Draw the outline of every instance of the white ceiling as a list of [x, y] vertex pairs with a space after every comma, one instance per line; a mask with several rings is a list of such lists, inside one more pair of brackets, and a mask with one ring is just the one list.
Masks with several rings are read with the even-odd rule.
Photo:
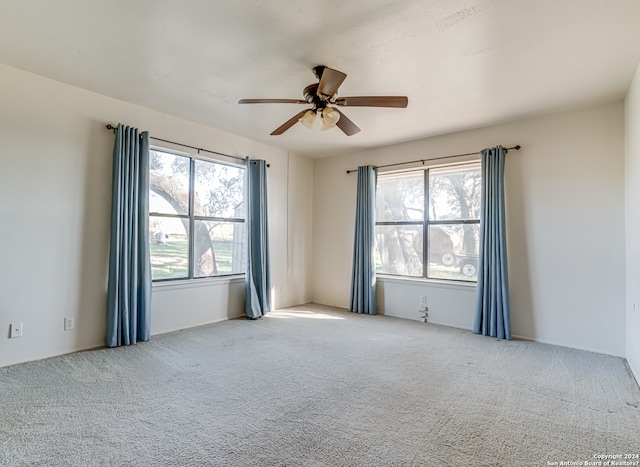
[[[3, 0], [0, 21], [0, 62], [17, 68], [312, 157], [321, 157], [477, 127], [525, 116], [569, 109], [623, 99], [640, 58], [640, 0], [215, 0]], [[339, 95], [408, 95], [408, 109], [362, 108], [342, 109], [363, 131], [349, 138], [338, 129], [322, 132], [309, 130], [298, 124], [279, 137], [268, 134], [304, 107], [293, 104], [237, 105], [240, 98], [281, 98], [302, 99], [302, 88], [316, 81], [310, 69], [320, 63], [347, 73]]]

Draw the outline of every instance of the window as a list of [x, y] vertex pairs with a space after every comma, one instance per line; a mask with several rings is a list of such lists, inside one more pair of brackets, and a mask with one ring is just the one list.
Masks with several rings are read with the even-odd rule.
[[245, 273], [245, 202], [244, 198], [245, 176], [245, 167], [222, 162], [200, 159], [153, 148], [150, 152], [150, 197], [149, 204], [150, 248], [152, 275], [154, 281], [172, 279], [187, 279], [238, 274]]
[[438, 279], [476, 281], [478, 268], [481, 171], [479, 163], [473, 163], [404, 172], [382, 174], [378, 176], [376, 203], [376, 269], [377, 273]]

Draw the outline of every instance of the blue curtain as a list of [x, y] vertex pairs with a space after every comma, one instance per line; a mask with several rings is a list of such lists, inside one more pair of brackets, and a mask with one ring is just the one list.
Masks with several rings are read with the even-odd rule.
[[267, 169], [265, 160], [256, 160], [252, 161], [246, 158], [247, 184], [247, 214], [246, 218], [247, 242], [246, 293], [246, 302], [245, 306], [246, 316], [250, 319], [256, 319], [261, 317], [271, 310], [271, 288], [269, 250], [267, 206]]
[[111, 232], [108, 283], [106, 345], [110, 347], [135, 344], [137, 340], [145, 341], [150, 339], [151, 273], [149, 247], [149, 166], [149, 136], [147, 132], [139, 133], [138, 129], [124, 126], [119, 124], [116, 133], [113, 154]]
[[506, 241], [504, 188], [504, 172], [507, 150], [501, 146], [481, 151], [482, 188], [481, 201], [480, 232], [480, 255], [477, 288], [474, 329], [474, 333], [504, 339], [511, 340], [510, 310], [509, 299]]
[[377, 172], [373, 166], [359, 166], [358, 171], [356, 217], [351, 289], [350, 310], [355, 312], [369, 314], [376, 314], [377, 309], [376, 300], [376, 278], [374, 253], [375, 239], [375, 205]]

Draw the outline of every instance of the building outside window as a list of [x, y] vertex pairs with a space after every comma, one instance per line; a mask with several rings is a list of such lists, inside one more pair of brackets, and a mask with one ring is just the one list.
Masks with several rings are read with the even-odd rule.
[[244, 274], [245, 268], [245, 166], [219, 161], [196, 158], [190, 155], [171, 152], [161, 149], [151, 149], [150, 154], [150, 194], [149, 209], [150, 245], [152, 276], [154, 281], [177, 279], [187, 279]]
[[378, 174], [376, 205], [376, 273], [404, 276], [463, 281], [476, 281], [478, 265], [481, 181], [481, 170], [479, 162], [391, 173]]

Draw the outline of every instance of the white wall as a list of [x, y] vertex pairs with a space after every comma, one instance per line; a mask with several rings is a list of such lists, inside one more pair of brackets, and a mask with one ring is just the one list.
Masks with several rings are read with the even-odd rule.
[[280, 298], [279, 306], [292, 306], [310, 302], [312, 298], [311, 270], [312, 264], [313, 222], [313, 161], [302, 157], [292, 157], [289, 164], [288, 191], [288, 215], [289, 219], [286, 242], [286, 262], [281, 258], [273, 258], [281, 264], [286, 264], [285, 282], [288, 286], [275, 290], [276, 299]]
[[[278, 307], [308, 302], [311, 298], [308, 261], [311, 250], [312, 162], [285, 151], [50, 80], [9, 67], [0, 65], [0, 212], [0, 366], [37, 359], [103, 345], [104, 340], [110, 211], [112, 134], [104, 128], [105, 124], [120, 122], [150, 131], [151, 135], [233, 155], [266, 159], [271, 164], [268, 175], [272, 278]], [[224, 279], [210, 282], [153, 287], [152, 334], [198, 325], [243, 314], [243, 286], [241, 281]], [[24, 337], [9, 339], [9, 323], [24, 322]], [[63, 331], [63, 317], [76, 317], [75, 331]]]
[[[510, 154], [507, 166], [508, 243], [514, 334], [535, 340], [619, 355], [626, 355], [638, 376], [640, 363], [638, 319], [633, 317], [633, 303], [639, 304], [640, 249], [632, 242], [640, 229], [637, 186], [640, 181], [640, 72], [636, 76], [626, 102], [538, 118], [365, 151], [348, 156], [311, 161], [285, 151], [0, 65], [0, 219], [0, 366], [101, 346], [104, 338], [109, 220], [112, 135], [103, 124], [122, 122], [149, 131], [153, 135], [234, 155], [262, 158], [268, 160], [273, 285], [277, 308], [309, 302], [348, 307], [355, 204], [355, 174], [346, 175], [345, 171], [367, 163], [379, 164], [475, 151], [489, 146], [522, 144], [523, 150]], [[223, 280], [211, 282], [154, 287], [152, 329], [154, 334], [242, 315], [243, 282]], [[474, 287], [381, 279], [379, 287], [380, 312], [415, 319], [421, 296], [427, 295], [431, 321], [466, 328], [472, 325]], [[624, 119], [626, 110], [627, 234], [629, 239], [628, 292], [625, 308], [625, 180]], [[11, 322], [24, 322], [24, 336], [13, 340], [8, 337]], [[63, 331], [63, 317], [76, 317], [76, 331]]]
[[[509, 153], [506, 170], [507, 222], [510, 283], [513, 334], [524, 338], [621, 356], [625, 355], [624, 111], [622, 102], [589, 109], [536, 118], [355, 153], [351, 155], [316, 160], [314, 167], [314, 201], [313, 298], [316, 303], [348, 307], [354, 226], [356, 174], [347, 175], [345, 171], [367, 163], [377, 165], [477, 151], [500, 144], [509, 147], [519, 143], [523, 149]], [[416, 318], [421, 296], [428, 296], [429, 321], [471, 329], [473, 322], [474, 288], [426, 282], [383, 280], [378, 294], [380, 312], [397, 316]]]
[[640, 64], [639, 64], [625, 101], [626, 178], [626, 236], [627, 258], [626, 336], [626, 357], [637, 381], [640, 382], [640, 243], [638, 239], [640, 239]]

